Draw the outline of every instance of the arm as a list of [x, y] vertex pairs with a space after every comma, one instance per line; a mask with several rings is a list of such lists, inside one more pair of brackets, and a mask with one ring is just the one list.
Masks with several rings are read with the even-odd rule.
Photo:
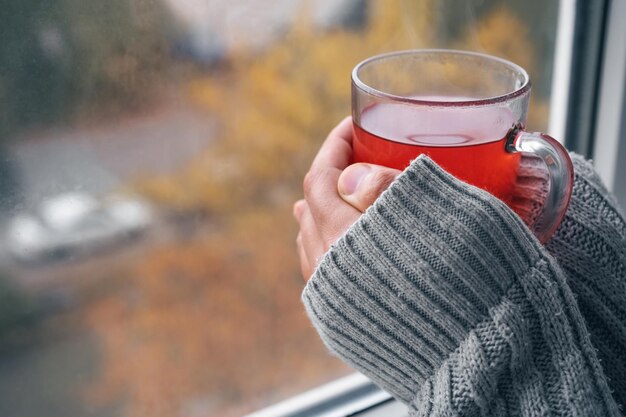
[[330, 250], [305, 288], [303, 299], [310, 317], [329, 348], [409, 406], [415, 415], [496, 414], [498, 410], [512, 412], [524, 410], [531, 415], [542, 415], [552, 408], [570, 415], [598, 416], [619, 415], [572, 294], [566, 284], [561, 270], [510, 210], [487, 194], [454, 179], [426, 158], [419, 158]]
[[576, 296], [579, 308], [589, 329], [591, 340], [604, 367], [610, 387], [618, 404], [626, 405], [626, 311], [626, 222], [617, 202], [606, 189], [588, 161], [577, 155], [571, 154], [575, 173], [574, 187], [570, 206], [562, 223], [555, 235], [547, 244], [547, 248], [557, 261], [566, 275], [568, 285]]
[[[546, 247], [558, 262], [566, 276], [567, 282], [577, 299], [579, 309], [588, 327], [592, 343], [597, 350], [599, 359], [604, 366], [608, 381], [614, 397], [619, 404], [626, 405], [626, 349], [626, 298], [626, 222], [617, 202], [604, 186], [589, 161], [578, 155], [571, 153], [575, 173], [574, 184], [570, 206], [559, 228]], [[545, 198], [547, 176], [541, 162], [536, 158], [521, 158], [520, 176], [516, 209], [532, 218], [541, 208], [541, 202]]]
[[[491, 415], [506, 411], [543, 415], [551, 410], [573, 415], [618, 415], [617, 411], [579, 311], [560, 268], [509, 209], [485, 193], [456, 181], [427, 159], [420, 157], [327, 253], [303, 293], [303, 299], [313, 322], [330, 349], [405, 403], [418, 415], [437, 415], [455, 412], [465, 415], [481, 411]], [[334, 213], [328, 201], [315, 208], [315, 192], [309, 192], [305, 209], [295, 210], [301, 224], [300, 255], [328, 249], [310, 242], [329, 232], [322, 208]], [[306, 217], [312, 220], [314, 232], [301, 221]]]

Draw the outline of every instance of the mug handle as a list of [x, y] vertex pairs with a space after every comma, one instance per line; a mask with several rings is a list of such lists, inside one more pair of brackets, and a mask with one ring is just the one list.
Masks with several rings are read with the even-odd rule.
[[563, 218], [568, 207], [573, 187], [574, 175], [572, 162], [565, 148], [555, 139], [543, 133], [519, 130], [506, 147], [509, 152], [521, 152], [533, 155], [542, 160], [547, 171], [548, 181], [548, 189], [545, 201], [535, 222], [530, 227], [541, 243], [546, 243], [556, 230]]

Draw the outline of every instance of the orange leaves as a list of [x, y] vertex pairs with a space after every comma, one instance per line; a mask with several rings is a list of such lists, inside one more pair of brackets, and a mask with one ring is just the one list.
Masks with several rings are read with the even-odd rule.
[[[350, 112], [350, 71], [357, 62], [386, 48], [401, 48], [400, 36], [394, 36], [403, 2], [372, 2], [372, 19], [363, 30], [351, 31], [339, 29], [320, 31], [301, 21], [265, 51], [232, 54], [228, 64], [210, 74], [197, 74], [184, 89], [191, 102], [217, 122], [219, 133], [213, 145], [175, 175], [140, 180], [136, 187], [166, 211], [184, 219], [201, 212], [205, 221], [196, 227], [196, 234], [169, 239], [152, 250], [128, 270], [126, 294], [106, 299], [90, 319], [103, 342], [103, 377], [98, 390], [102, 398], [119, 399], [121, 391], [128, 400], [127, 415], [152, 417], [180, 415], [190, 407], [201, 407], [200, 415], [238, 415], [235, 404], [248, 404], [247, 411], [345, 373], [346, 369], [328, 355], [306, 318], [299, 299], [303, 285], [295, 249], [296, 226], [291, 214], [291, 203], [301, 195], [302, 179], [317, 149], [332, 126]], [[425, 27], [416, 19], [416, 33], [425, 34]]]
[[[137, 181], [136, 188], [156, 202], [168, 216], [185, 221], [191, 220], [190, 233], [174, 232], [126, 270], [124, 291], [95, 306], [89, 320], [102, 341], [103, 362], [99, 393], [112, 400], [126, 399], [126, 414], [134, 417], [191, 415], [240, 415], [348, 371], [329, 356], [305, 316], [299, 299], [302, 286], [295, 248], [296, 226], [291, 217], [291, 203], [301, 196], [302, 178], [318, 148], [333, 125], [350, 112], [350, 71], [359, 61], [371, 55], [392, 50], [435, 46], [435, 1], [369, 1], [369, 19], [361, 29], [316, 29], [302, 20], [263, 51], [229, 51], [229, 62], [209, 73], [195, 73], [182, 90], [205, 117], [215, 120], [218, 130], [212, 145], [176, 174]], [[488, 52], [507, 57], [527, 66], [532, 50], [521, 23], [502, 9], [482, 20], [471, 33]]]
[[296, 259], [292, 252], [295, 227], [287, 207], [275, 211], [259, 210], [238, 217], [227, 233], [204, 237], [187, 244], [172, 243], [156, 248], [130, 272], [128, 295], [107, 300], [93, 314], [94, 326], [102, 338], [105, 350], [104, 378], [99, 388], [100, 399], [120, 394], [116, 389], [122, 385], [130, 400], [128, 415], [139, 416], [147, 415], [156, 416], [176, 415], [190, 398], [209, 395], [212, 399], [210, 407], [220, 410], [226, 400], [238, 402], [255, 398], [291, 379], [299, 381], [292, 389], [310, 378], [317, 381], [329, 372], [335, 375], [334, 361], [327, 357], [321, 344], [311, 330], [300, 305], [299, 294], [303, 284], [297, 273]]
[[[232, 54], [229, 63], [221, 70], [192, 79], [186, 89], [192, 102], [207, 111], [207, 117], [215, 118], [221, 131], [214, 147], [202, 155], [170, 182], [159, 180], [142, 188], [160, 202], [167, 204], [170, 197], [175, 208], [200, 209], [222, 215], [252, 204], [272, 205], [273, 199], [268, 197], [277, 189], [286, 190], [294, 199], [299, 195], [301, 180], [316, 150], [332, 126], [350, 112], [350, 73], [355, 64], [367, 57], [387, 50], [423, 46], [429, 38], [428, 22], [430, 2], [422, 2], [420, 6], [412, 6], [403, 0], [387, 2], [371, 2], [369, 6], [371, 18], [361, 30], [317, 29], [302, 16], [282, 38], [261, 51]], [[399, 21], [406, 21], [412, 33], [407, 38], [399, 28]], [[224, 175], [225, 168], [230, 174]]]

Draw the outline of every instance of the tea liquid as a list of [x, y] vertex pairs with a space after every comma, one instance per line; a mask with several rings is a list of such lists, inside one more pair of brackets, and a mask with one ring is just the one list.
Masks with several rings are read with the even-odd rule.
[[360, 124], [354, 123], [355, 136], [353, 146], [354, 162], [368, 162], [402, 170], [408, 166], [411, 161], [421, 154], [426, 154], [448, 172], [461, 180], [486, 190], [506, 203], [510, 205], [515, 187], [520, 157], [520, 153], [510, 153], [505, 150], [507, 135], [517, 122], [509, 109], [489, 107], [414, 107], [398, 103], [383, 103], [374, 105], [364, 110], [361, 116]]

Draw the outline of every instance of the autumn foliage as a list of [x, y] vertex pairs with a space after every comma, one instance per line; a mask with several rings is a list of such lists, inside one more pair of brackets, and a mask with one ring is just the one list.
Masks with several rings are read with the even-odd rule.
[[[116, 293], [94, 305], [87, 318], [102, 341], [101, 379], [88, 390], [89, 399], [98, 403], [122, 403], [128, 417], [239, 415], [350, 371], [328, 355], [305, 316], [299, 297], [303, 285], [295, 252], [296, 225], [291, 216], [291, 203], [301, 195], [301, 181], [315, 152], [332, 126], [350, 112], [350, 71], [357, 62], [373, 54], [392, 50], [435, 46], [432, 24], [434, 10], [431, 1], [409, 2], [370, 2], [369, 18], [361, 29], [315, 28], [303, 15], [284, 36], [262, 51], [232, 50], [224, 66], [207, 73], [196, 73], [191, 81], [181, 86], [192, 103], [218, 124], [218, 134], [211, 146], [175, 175], [138, 179], [134, 187], [160, 206], [167, 219], [195, 218], [191, 232], [173, 233], [123, 272], [124, 297]], [[523, 25], [504, 9], [498, 9], [472, 30], [493, 53], [506, 56], [532, 68], [532, 47], [524, 37]], [[452, 46], [472, 49], [465, 35]], [[520, 25], [513, 33], [508, 29]]]

